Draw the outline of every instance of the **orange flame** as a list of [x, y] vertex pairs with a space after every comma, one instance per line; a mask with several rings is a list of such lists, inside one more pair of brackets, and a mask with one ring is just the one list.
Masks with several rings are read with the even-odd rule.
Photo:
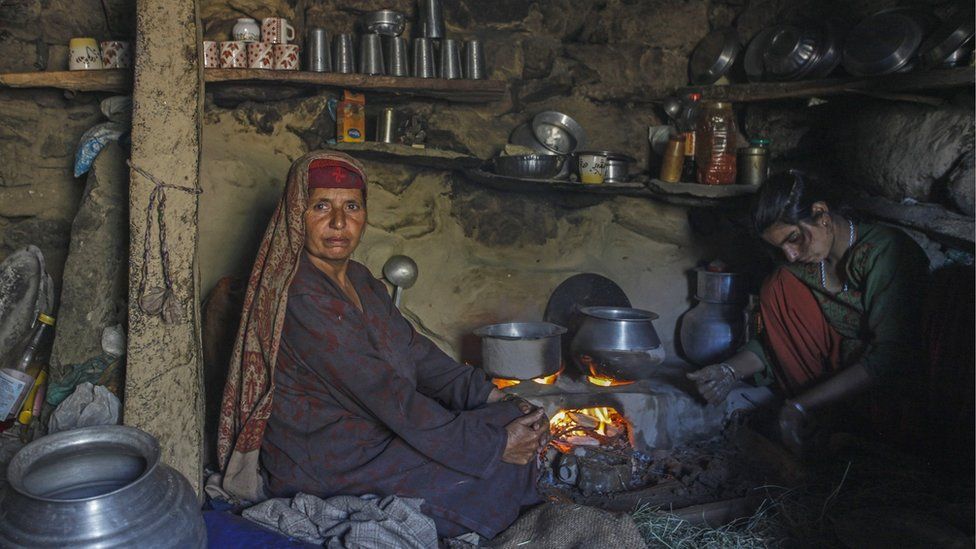
[[513, 379], [499, 378], [492, 378], [492, 383], [500, 390], [520, 384], [520, 380]]
[[633, 381], [627, 381], [617, 380], [612, 378], [599, 376], [589, 375], [587, 379], [589, 383], [600, 386], [607, 387], [615, 386], [626, 385], [633, 383]]
[[536, 378], [535, 377], [532, 381], [538, 384], [546, 385], [550, 385], [555, 384], [561, 372], [561, 369], [560, 371], [548, 376]]
[[603, 436], [608, 436], [608, 428], [616, 428], [615, 423], [625, 424], [626, 422], [613, 407], [595, 407], [581, 409], [559, 410], [550, 420], [550, 427], [552, 434], [560, 433], [564, 435], [585, 435], [586, 428]]

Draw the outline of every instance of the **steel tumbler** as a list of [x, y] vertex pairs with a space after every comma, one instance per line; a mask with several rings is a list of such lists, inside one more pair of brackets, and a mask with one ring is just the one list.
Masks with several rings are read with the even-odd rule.
[[332, 60], [330, 43], [327, 31], [323, 28], [314, 28], [309, 31], [307, 47], [308, 70], [314, 72], [332, 72]]
[[385, 73], [383, 60], [381, 38], [380, 34], [370, 33], [362, 35], [361, 39], [359, 72], [364, 74], [373, 75], [381, 75]]
[[413, 41], [413, 76], [421, 78], [434, 78], [436, 74], [433, 47], [432, 40], [425, 38], [415, 38]]
[[385, 61], [387, 72], [390, 76], [409, 76], [407, 43], [406, 39], [398, 36], [393, 37], [385, 37], [386, 55]]
[[484, 54], [481, 42], [478, 40], [470, 40], [465, 42], [464, 61], [464, 77], [468, 79], [485, 79], [485, 67]]
[[458, 79], [462, 77], [461, 70], [460, 51], [458, 41], [453, 39], [444, 39], [441, 41], [440, 56], [440, 70], [439, 77], [445, 79]]
[[335, 72], [340, 73], [355, 73], [355, 60], [353, 46], [353, 34], [343, 34], [336, 35], [334, 55], [335, 60], [334, 65]]

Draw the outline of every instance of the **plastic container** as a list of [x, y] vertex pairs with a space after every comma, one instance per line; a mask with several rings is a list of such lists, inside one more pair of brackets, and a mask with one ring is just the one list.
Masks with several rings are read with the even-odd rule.
[[698, 182], [711, 185], [735, 184], [737, 168], [736, 126], [731, 104], [726, 102], [704, 102], [696, 128], [696, 139], [695, 156], [698, 169]]

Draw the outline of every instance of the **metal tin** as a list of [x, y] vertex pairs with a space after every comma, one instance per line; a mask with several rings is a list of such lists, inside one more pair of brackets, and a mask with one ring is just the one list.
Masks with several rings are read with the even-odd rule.
[[387, 107], [382, 110], [377, 118], [377, 122], [376, 141], [384, 143], [394, 143], [396, 139], [396, 130], [397, 126], [396, 113], [395, 109], [391, 107]]
[[769, 151], [764, 147], [748, 147], [739, 150], [739, 159], [737, 169], [740, 184], [758, 186], [765, 182], [768, 176], [769, 156]]
[[188, 481], [176, 471], [162, 462], [158, 441], [147, 433], [133, 427], [109, 425], [82, 428], [57, 433], [40, 438], [22, 448], [13, 458], [7, 471], [8, 484], [0, 498], [0, 547], [207, 547], [206, 529], [196, 496]]

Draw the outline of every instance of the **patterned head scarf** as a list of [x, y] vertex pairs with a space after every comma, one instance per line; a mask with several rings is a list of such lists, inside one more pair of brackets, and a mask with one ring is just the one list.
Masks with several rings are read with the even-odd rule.
[[252, 269], [245, 297], [240, 326], [234, 347], [223, 395], [219, 421], [217, 450], [222, 476], [220, 489], [235, 498], [258, 502], [267, 496], [259, 469], [259, 454], [266, 424], [271, 412], [274, 387], [274, 372], [286, 310], [288, 289], [297, 269], [304, 246], [305, 232], [304, 215], [307, 205], [311, 179], [321, 185], [329, 175], [319, 170], [336, 170], [344, 188], [362, 188], [365, 196], [366, 175], [363, 166], [349, 155], [332, 151], [313, 151], [292, 163], [282, 197], [268, 225]]

